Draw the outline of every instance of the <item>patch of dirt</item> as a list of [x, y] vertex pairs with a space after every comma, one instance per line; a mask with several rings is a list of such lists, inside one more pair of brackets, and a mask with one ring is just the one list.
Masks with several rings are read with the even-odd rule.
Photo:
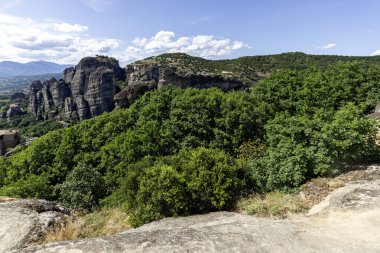
[[16, 198], [2, 197], [0, 195], [0, 203], [1, 203], [9, 202], [14, 201], [18, 199]]
[[345, 168], [346, 172], [334, 178], [316, 178], [311, 180], [301, 187], [300, 192], [301, 199], [305, 202], [308, 207], [311, 207], [319, 203], [334, 190], [345, 186], [347, 183], [355, 181], [371, 181], [380, 179], [380, 170], [377, 169], [378, 165], [364, 166], [366, 165], [358, 165]]

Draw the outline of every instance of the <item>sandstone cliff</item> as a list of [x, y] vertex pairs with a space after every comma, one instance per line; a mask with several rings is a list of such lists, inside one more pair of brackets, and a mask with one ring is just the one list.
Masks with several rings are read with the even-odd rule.
[[65, 120], [81, 120], [93, 117], [113, 110], [114, 106], [115, 83], [116, 79], [120, 79], [124, 80], [124, 70], [120, 68], [118, 62], [112, 58], [104, 57], [86, 57], [81, 60], [77, 66], [66, 69], [63, 74], [63, 80], [58, 81], [54, 78], [41, 84], [40, 80], [33, 82], [30, 86], [30, 94], [28, 111], [36, 116], [36, 119], [50, 119], [57, 118]]

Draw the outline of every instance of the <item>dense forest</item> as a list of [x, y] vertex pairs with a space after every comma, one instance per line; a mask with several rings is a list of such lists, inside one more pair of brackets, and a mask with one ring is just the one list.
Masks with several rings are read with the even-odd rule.
[[[130, 216], [131, 225], [137, 226], [164, 217], [232, 209], [238, 199], [254, 192], [266, 192], [275, 190], [292, 191], [308, 180], [320, 176], [337, 174], [350, 164], [379, 161], [379, 149], [375, 142], [377, 130], [376, 121], [364, 116], [371, 112], [379, 100], [380, 80], [380, 66], [352, 58], [359, 61], [333, 64], [326, 60], [326, 67], [316, 66], [312, 57], [305, 67], [279, 71], [256, 83], [249, 92], [241, 91], [223, 92], [215, 88], [207, 89], [181, 89], [171, 86], [147, 93], [129, 108], [102, 115], [64, 129], [52, 131], [34, 141], [31, 145], [8, 158], [0, 158], [0, 195], [23, 197], [33, 197], [59, 201], [68, 207], [91, 210], [98, 206], [121, 206]], [[240, 58], [241, 66], [253, 66], [252, 58]], [[233, 70], [226, 60], [222, 67], [211, 66], [227, 71]], [[256, 59], [268, 62], [268, 69], [272, 69], [270, 56]], [[203, 67], [208, 68], [206, 60]], [[301, 64], [294, 60], [292, 64]], [[376, 63], [379, 58], [372, 58]]]
[[[0, 129], [17, 129], [22, 135], [30, 137], [38, 137], [43, 135], [53, 130], [57, 130], [58, 129], [63, 128], [62, 124], [54, 120], [40, 121], [36, 122], [35, 118], [32, 114], [26, 113], [27, 109], [28, 103], [27, 99], [23, 99], [18, 103], [24, 113], [20, 115], [14, 116], [9, 119], [3, 118], [5, 119], [0, 119]], [[10, 104], [15, 102], [11, 100], [9, 95], [0, 95], [0, 113], [5, 112], [9, 109]]]

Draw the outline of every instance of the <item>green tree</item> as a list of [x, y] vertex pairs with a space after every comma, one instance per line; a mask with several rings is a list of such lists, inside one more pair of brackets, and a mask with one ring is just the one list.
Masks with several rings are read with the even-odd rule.
[[65, 206], [77, 209], [91, 210], [98, 204], [100, 199], [104, 196], [104, 185], [102, 181], [101, 174], [95, 169], [90, 166], [87, 166], [83, 164], [78, 164], [68, 175], [66, 179], [62, 184], [57, 187], [59, 194], [59, 201]]

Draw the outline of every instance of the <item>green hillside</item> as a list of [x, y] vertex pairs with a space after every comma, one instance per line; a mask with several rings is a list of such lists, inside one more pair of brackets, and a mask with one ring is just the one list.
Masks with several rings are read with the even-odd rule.
[[[9, 158], [0, 158], [0, 195], [41, 198], [57, 200], [69, 207], [92, 210], [98, 206], [122, 206], [131, 217], [130, 224], [137, 226], [164, 217], [231, 209], [239, 198], [255, 192], [259, 193], [276, 190], [293, 191], [307, 180], [320, 176], [340, 173], [347, 165], [380, 160], [379, 149], [375, 144], [376, 123], [364, 115], [372, 110], [380, 97], [380, 67], [376, 64], [358, 63], [341, 63], [317, 70], [307, 69], [300, 71], [280, 71], [257, 83], [250, 92], [238, 91], [224, 93], [217, 89], [180, 89], [171, 86], [147, 93], [129, 108], [99, 116], [68, 128], [51, 132], [39, 138], [28, 147]], [[198, 60], [212, 65], [216, 62]], [[236, 62], [251, 58], [240, 58]]]
[[249, 84], [263, 78], [269, 73], [280, 70], [301, 70], [309, 68], [316, 68], [325, 69], [330, 66], [339, 62], [359, 62], [365, 65], [380, 65], [380, 56], [364, 57], [325, 55], [310, 55], [298, 52], [286, 53], [275, 55], [253, 56], [249, 56], [228, 60], [207, 60], [199, 57], [195, 57], [180, 53], [171, 53], [149, 58], [136, 62], [136, 64], [141, 64], [154, 63], [160, 66], [175, 68], [181, 75], [192, 74], [207, 74], [231, 76]]

